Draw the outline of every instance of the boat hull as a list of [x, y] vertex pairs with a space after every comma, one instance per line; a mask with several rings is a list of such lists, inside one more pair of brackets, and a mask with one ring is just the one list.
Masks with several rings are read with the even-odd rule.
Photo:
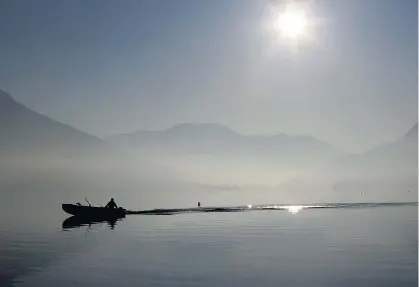
[[126, 216], [126, 210], [122, 208], [115, 209], [102, 207], [95, 207], [78, 205], [70, 204], [62, 204], [62, 210], [69, 214], [80, 218], [93, 219], [104, 220], [108, 219], [121, 218]]

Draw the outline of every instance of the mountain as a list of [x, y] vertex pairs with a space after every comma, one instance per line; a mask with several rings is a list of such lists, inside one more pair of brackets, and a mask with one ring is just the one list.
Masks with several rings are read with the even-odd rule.
[[355, 168], [360, 169], [364, 172], [374, 172], [374, 170], [379, 172], [385, 169], [391, 170], [391, 174], [398, 171], [402, 168], [412, 168], [417, 167], [418, 149], [418, 126], [416, 123], [410, 130], [399, 138], [392, 142], [383, 144], [369, 150], [362, 154], [343, 157], [335, 162], [335, 167], [349, 168], [353, 169]]
[[68, 125], [61, 123], [31, 110], [16, 101], [8, 94], [0, 89], [0, 154], [3, 158], [8, 157], [33, 157], [35, 156], [39, 158], [46, 157], [81, 158], [93, 156], [101, 156], [113, 152], [114, 148], [109, 144], [98, 138], [78, 130]]
[[231, 143], [238, 139], [240, 135], [229, 129], [220, 125], [214, 124], [180, 124], [163, 131], [153, 131], [143, 130], [130, 134], [125, 134], [113, 136], [107, 139], [112, 142], [127, 147], [144, 150], [144, 151], [161, 153], [162, 152], [168, 153], [172, 152], [181, 153], [203, 153], [222, 148], [218, 143], [222, 143], [217, 139], [223, 139], [224, 143], [228, 142]]
[[408, 139], [417, 140], [418, 136], [418, 123], [416, 123], [405, 135], [404, 137]]
[[374, 199], [389, 200], [417, 200], [418, 178], [418, 126], [416, 123], [409, 131], [405, 133], [399, 138], [392, 142], [380, 145], [361, 154], [349, 155], [342, 156], [328, 166], [303, 177], [297, 177], [281, 187], [293, 193], [303, 193], [309, 190], [317, 194], [326, 193], [334, 197], [341, 199], [346, 197], [348, 201], [356, 197], [356, 200]]
[[178, 180], [178, 173], [166, 167], [154, 164], [116, 148], [111, 144], [103, 140], [31, 110], [13, 99], [9, 94], [0, 90], [0, 193], [6, 190], [9, 194], [15, 191], [34, 190], [51, 190], [55, 192], [66, 190], [76, 191], [85, 193], [86, 190], [99, 190], [103, 193], [106, 189], [112, 193], [116, 190], [121, 191], [122, 189], [135, 190], [142, 188], [151, 190], [160, 183], [172, 182]]
[[281, 158], [282, 160], [299, 158], [304, 157], [304, 161], [307, 162], [308, 158], [318, 159], [322, 161], [332, 159], [343, 152], [329, 144], [312, 137], [304, 136], [291, 136], [284, 134], [270, 135], [266, 136], [262, 135], [243, 135], [232, 130], [220, 124], [206, 123], [201, 124], [183, 123], [161, 131], [140, 131], [129, 134], [124, 134], [113, 136], [108, 138], [112, 143], [149, 153], [164, 154], [200, 154], [229, 156], [233, 155], [258, 158], [266, 157], [270, 159], [275, 158]]
[[181, 171], [193, 180], [206, 184], [234, 185], [239, 184], [277, 184], [295, 175], [325, 164], [344, 154], [342, 151], [327, 143], [309, 136], [291, 136], [286, 134], [266, 135], [244, 135], [222, 125], [213, 123], [182, 123], [165, 130], [155, 131], [140, 131], [129, 134], [118, 135], [107, 138], [113, 144], [134, 150], [140, 154], [149, 158], [154, 161], [162, 163]]

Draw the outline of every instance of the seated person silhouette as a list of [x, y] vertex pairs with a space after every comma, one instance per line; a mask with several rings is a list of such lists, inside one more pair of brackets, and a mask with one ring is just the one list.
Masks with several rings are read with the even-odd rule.
[[118, 207], [115, 202], [113, 197], [112, 199], [111, 197], [111, 199], [107, 204], [105, 207], [106, 208], [118, 208]]

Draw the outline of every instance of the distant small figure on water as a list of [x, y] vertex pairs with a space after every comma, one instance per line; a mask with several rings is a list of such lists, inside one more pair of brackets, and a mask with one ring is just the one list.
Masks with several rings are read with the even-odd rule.
[[200, 201], [199, 203], [198, 201], [198, 207], [202, 206], [201, 205]]
[[108, 208], [118, 208], [118, 207], [115, 202], [113, 197], [112, 199], [111, 197], [111, 199], [107, 204], [105, 207]]

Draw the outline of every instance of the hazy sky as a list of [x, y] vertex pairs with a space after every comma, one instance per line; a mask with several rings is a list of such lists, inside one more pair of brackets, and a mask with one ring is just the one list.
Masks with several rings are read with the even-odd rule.
[[205, 1], [75, 0], [57, 1], [1, 0], [0, 8], [0, 87], [31, 108], [83, 130], [100, 136], [140, 129], [162, 129], [180, 122], [218, 122], [244, 133], [272, 133], [309, 134], [330, 142], [347, 150], [358, 151], [395, 138], [406, 132], [417, 120], [418, 97], [417, 90], [417, 0], [335, 0], [297, 1], [311, 6], [311, 13], [320, 23], [309, 36], [313, 41], [292, 52], [288, 41], [266, 30], [266, 10], [275, 3], [284, 1], [210, 0]]

